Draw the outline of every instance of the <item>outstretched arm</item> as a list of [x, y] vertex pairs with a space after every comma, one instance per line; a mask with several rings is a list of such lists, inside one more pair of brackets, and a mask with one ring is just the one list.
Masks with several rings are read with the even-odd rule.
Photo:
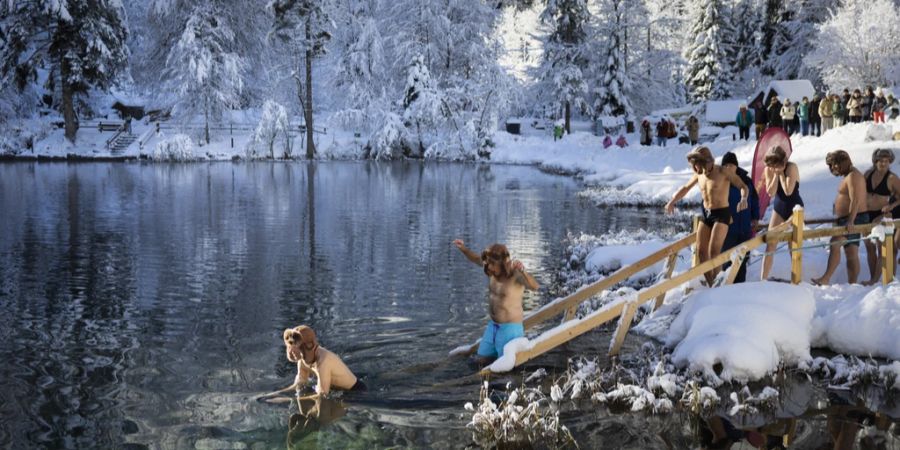
[[483, 264], [480, 255], [467, 248], [464, 243], [461, 239], [457, 239], [452, 242], [464, 255], [468, 260], [477, 265], [482, 266]]
[[292, 384], [282, 389], [269, 393], [263, 395], [258, 398], [260, 400], [265, 400], [280, 396], [288, 393], [295, 392], [298, 388], [302, 386], [307, 382], [309, 375], [308, 369], [298, 362], [298, 372]]
[[698, 175], [695, 174], [692, 178], [675, 193], [670, 201], [665, 205], [665, 211], [670, 214], [674, 211], [674, 207], [675, 203], [684, 197], [697, 182], [698, 180]]

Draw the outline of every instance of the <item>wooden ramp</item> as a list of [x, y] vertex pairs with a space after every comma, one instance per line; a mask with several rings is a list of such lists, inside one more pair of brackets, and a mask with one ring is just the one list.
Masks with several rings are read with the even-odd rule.
[[[792, 283], [799, 284], [802, 273], [802, 245], [804, 240], [847, 234], [849, 228], [841, 227], [811, 230], [805, 230], [803, 211], [798, 208], [790, 221], [763, 232], [732, 249], [702, 263], [694, 263], [691, 269], [672, 277], [676, 259], [680, 251], [696, 242], [694, 233], [679, 240], [629, 266], [622, 268], [605, 278], [584, 287], [569, 296], [558, 299], [531, 313], [524, 320], [525, 330], [564, 313], [563, 323], [530, 340], [528, 348], [517, 351], [515, 362], [516, 367], [549, 351], [589, 331], [618, 318], [619, 322], [608, 352], [609, 356], [618, 355], [637, 309], [654, 299], [654, 310], [662, 305], [666, 293], [731, 260], [732, 264], [727, 274], [716, 281], [720, 284], [732, 284], [740, 267], [738, 263], [748, 253], [763, 243], [789, 241], [791, 250], [792, 268]], [[667, 262], [659, 282], [627, 297], [612, 302], [580, 319], [574, 319], [577, 308], [583, 301], [666, 258]], [[883, 265], [883, 284], [889, 283], [893, 277], [893, 239], [894, 225], [900, 223], [900, 219], [886, 219], [880, 224], [854, 225], [849, 231], [855, 233], [868, 233], [876, 226], [885, 226], [885, 239], [882, 243]], [[468, 355], [477, 349], [477, 342], [468, 347]], [[483, 369], [481, 375], [491, 374], [489, 369]]]

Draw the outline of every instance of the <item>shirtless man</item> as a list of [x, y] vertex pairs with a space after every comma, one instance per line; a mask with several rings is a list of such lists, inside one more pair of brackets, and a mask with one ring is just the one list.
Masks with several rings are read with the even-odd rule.
[[[867, 197], [865, 177], [853, 165], [848, 152], [841, 150], [837, 150], [827, 154], [826, 162], [832, 174], [839, 177], [843, 177], [838, 189], [838, 194], [835, 200], [833, 214], [838, 217], [837, 226], [847, 226], [848, 232], [851, 225], [869, 224], [868, 215]], [[843, 246], [846, 258], [848, 283], [852, 284], [856, 283], [860, 268], [858, 252], [860, 233], [849, 234], [832, 237], [826, 271], [821, 277], [811, 279], [812, 283], [818, 285], [827, 285], [841, 260], [840, 247]], [[844, 242], [848, 240], [853, 242]]]
[[479, 364], [485, 365], [492, 360], [503, 356], [503, 349], [506, 343], [516, 338], [524, 337], [524, 326], [523, 295], [525, 289], [536, 290], [540, 287], [535, 279], [525, 271], [523, 264], [517, 260], [511, 260], [506, 246], [499, 244], [493, 244], [479, 255], [466, 247], [462, 240], [457, 239], [452, 242], [466, 257], [469, 261], [482, 267], [489, 280], [489, 305], [490, 319], [479, 345], [477, 353]]
[[[703, 202], [703, 217], [697, 231], [697, 239], [700, 262], [702, 263], [719, 255], [721, 251], [731, 221], [731, 215], [729, 209], [729, 191], [731, 184], [740, 190], [740, 200], [736, 208], [737, 212], [747, 208], [749, 191], [746, 185], [735, 173], [724, 170], [721, 166], [715, 164], [710, 150], [705, 145], [694, 149], [686, 156], [695, 174], [689, 181], [676, 192], [664, 208], [669, 215], [674, 212], [675, 203], [684, 197], [695, 185], [699, 185]], [[708, 286], [712, 286], [719, 269], [718, 266], [704, 274]]]
[[262, 396], [259, 400], [266, 400], [293, 391], [298, 391], [305, 385], [311, 374], [315, 375], [317, 379], [314, 396], [327, 396], [331, 390], [336, 389], [352, 391], [365, 391], [366, 387], [350, 370], [338, 356], [318, 344], [315, 333], [309, 326], [301, 325], [294, 328], [284, 329], [283, 338], [286, 348], [286, 355], [288, 360], [297, 364], [297, 374], [293, 384], [283, 389]]

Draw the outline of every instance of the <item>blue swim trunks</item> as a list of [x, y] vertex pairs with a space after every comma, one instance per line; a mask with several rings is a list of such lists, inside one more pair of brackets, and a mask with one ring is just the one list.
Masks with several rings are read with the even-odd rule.
[[505, 323], [499, 324], [491, 320], [489, 320], [478, 348], [477, 355], [483, 357], [495, 358], [502, 357], [505, 344], [512, 340], [520, 337], [524, 337], [524, 330], [523, 323]]

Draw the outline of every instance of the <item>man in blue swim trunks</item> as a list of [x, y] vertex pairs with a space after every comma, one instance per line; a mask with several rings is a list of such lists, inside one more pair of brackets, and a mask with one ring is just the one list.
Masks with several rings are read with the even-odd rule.
[[497, 358], [503, 356], [503, 347], [511, 340], [524, 336], [523, 318], [524, 320], [523, 297], [524, 289], [537, 290], [539, 286], [535, 279], [525, 271], [523, 264], [517, 260], [511, 260], [507, 247], [501, 244], [493, 244], [479, 255], [465, 246], [462, 240], [457, 239], [452, 242], [466, 257], [469, 261], [482, 267], [489, 281], [489, 305], [490, 319], [480, 342], [477, 353], [479, 364], [484, 365]]
[[[868, 216], [865, 211], [868, 211], [866, 185], [865, 178], [861, 172], [854, 167], [848, 153], [842, 149], [827, 153], [826, 162], [832, 174], [843, 178], [839, 186], [834, 205], [834, 213], [837, 218], [837, 226], [847, 226], [848, 232], [851, 225], [869, 224]], [[827, 285], [840, 262], [840, 250], [842, 246], [846, 257], [848, 283], [853, 284], [857, 282], [860, 266], [858, 253], [860, 233], [849, 233], [845, 235], [832, 237], [826, 272], [821, 277], [811, 279], [812, 283], [816, 285]]]

